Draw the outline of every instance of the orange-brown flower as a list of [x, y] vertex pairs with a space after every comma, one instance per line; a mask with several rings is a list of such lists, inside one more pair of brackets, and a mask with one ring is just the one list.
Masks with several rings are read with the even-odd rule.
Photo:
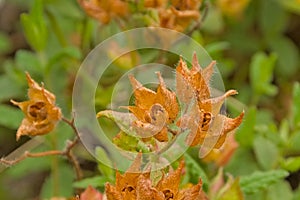
[[138, 156], [131, 167], [122, 175], [117, 171], [116, 178], [116, 185], [114, 186], [107, 182], [105, 187], [108, 200], [154, 200], [184, 200], [205, 200], [207, 199], [205, 194], [202, 190], [202, 184], [201, 179], [198, 184], [190, 186], [186, 188], [181, 190], [179, 189], [180, 179], [183, 172], [184, 164], [181, 160], [179, 167], [175, 171], [171, 171], [167, 174], [163, 174], [162, 179], [156, 184], [158, 185], [153, 185], [150, 176], [150, 172], [142, 173], [133, 173], [132, 170], [139, 170], [140, 166], [141, 154], [138, 154]]
[[129, 11], [128, 6], [126, 2], [121, 0], [78, 0], [79, 3], [88, 15], [105, 24], [109, 23], [112, 18], [119, 17], [123, 17], [127, 15]]
[[162, 10], [159, 11], [160, 22], [160, 26], [162, 27], [171, 29], [179, 31], [184, 31], [190, 24], [193, 20], [196, 20], [200, 18], [200, 15], [199, 8], [201, 4], [202, 0], [173, 0], [170, 7], [168, 9]]
[[25, 117], [22, 122], [17, 132], [16, 139], [18, 140], [22, 135], [26, 135], [33, 136], [46, 134], [53, 130], [56, 124], [61, 118], [62, 116], [60, 108], [55, 106], [55, 96], [51, 93], [39, 85], [30, 77], [29, 73], [26, 73], [26, 75], [29, 87], [28, 93], [29, 101], [19, 102], [12, 100], [11, 101], [13, 104], [18, 106], [22, 110], [25, 115]]
[[178, 124], [183, 128], [188, 128], [190, 132], [187, 138], [187, 142], [191, 147], [203, 143], [205, 139], [206, 143], [214, 148], [220, 148], [224, 142], [228, 133], [236, 128], [241, 124], [244, 115], [244, 111], [236, 118], [232, 119], [220, 114], [220, 109], [226, 97], [236, 94], [238, 93], [234, 90], [229, 90], [222, 96], [214, 98], [210, 98], [211, 94], [209, 84], [213, 71], [215, 61], [211, 62], [208, 67], [202, 70], [197, 59], [196, 54], [194, 54], [192, 66], [190, 70], [181, 58], [176, 70], [177, 92], [179, 100], [183, 105], [189, 107], [189, 111], [181, 117], [181, 119]]
[[161, 142], [168, 141], [168, 132], [167, 125], [174, 122], [178, 114], [179, 110], [179, 106], [176, 97], [175, 93], [167, 89], [162, 77], [159, 72], [157, 73], [159, 80], [159, 85], [156, 92], [153, 91], [145, 87], [132, 76], [128, 76], [134, 89], [135, 105], [126, 107], [136, 116], [137, 120], [132, 124], [138, 135], [139, 135], [145, 138], [152, 137], [152, 136]]

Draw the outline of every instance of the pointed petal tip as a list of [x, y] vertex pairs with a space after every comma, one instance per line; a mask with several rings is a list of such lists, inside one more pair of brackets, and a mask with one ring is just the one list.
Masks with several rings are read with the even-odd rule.
[[10, 102], [14, 105], [18, 106], [20, 103], [15, 101], [12, 99], [10, 99]]

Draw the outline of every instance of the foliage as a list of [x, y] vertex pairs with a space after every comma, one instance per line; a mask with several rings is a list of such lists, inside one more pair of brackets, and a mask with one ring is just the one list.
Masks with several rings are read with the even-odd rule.
[[[200, 159], [198, 148], [202, 143], [203, 130], [197, 129], [192, 132], [193, 136], [188, 143], [191, 147], [184, 154], [185, 167], [176, 162], [161, 172], [139, 175], [133, 189], [147, 193], [161, 195], [168, 185], [160, 188], [159, 181], [167, 179], [173, 168], [175, 173], [180, 171], [177, 188], [171, 191], [173, 195], [179, 191], [190, 191], [195, 188], [210, 199], [222, 200], [231, 199], [271, 199], [299, 199], [300, 189], [298, 177], [300, 171], [300, 87], [299, 83], [300, 71], [300, 50], [299, 26], [300, 2], [296, 0], [209, 0], [159, 1], [145, 0], [141, 1], [45, 0], [33, 0], [27, 1], [0, 1], [0, 15], [6, 25], [0, 24], [0, 62], [2, 67], [0, 71], [0, 145], [2, 161], [0, 165], [0, 199], [76, 199], [76, 194], [81, 199], [102, 199], [105, 193], [105, 188], [117, 187], [119, 178], [127, 175], [118, 172], [98, 161], [99, 157], [114, 166], [104, 148], [96, 147], [96, 159], [92, 158], [79, 142], [72, 118], [72, 88], [77, 71], [86, 55], [100, 42], [116, 33], [133, 28], [149, 26], [163, 27], [183, 32], [201, 44], [216, 62], [226, 88], [233, 88], [240, 93], [233, 97], [235, 90], [229, 90], [218, 103], [222, 102], [227, 98], [226, 104], [229, 114], [219, 116], [236, 116], [244, 110], [245, 114], [242, 124], [233, 132], [227, 131], [212, 153]], [[127, 151], [147, 153], [154, 150], [162, 144], [170, 142], [179, 130], [178, 123], [186, 120], [190, 126], [182, 128], [194, 129], [192, 118], [200, 114], [208, 121], [212, 120], [205, 114], [210, 113], [215, 109], [204, 107], [210, 96], [204, 92], [209, 90], [204, 69], [199, 75], [204, 77], [201, 87], [195, 85], [199, 70], [193, 74], [193, 69], [199, 65], [194, 61], [191, 66], [182, 59], [177, 63], [179, 58], [167, 53], [138, 50], [124, 55], [114, 61], [99, 82], [95, 99], [95, 110], [99, 111], [99, 122], [104, 128], [115, 145]], [[186, 99], [190, 90], [182, 90], [182, 96], [175, 96], [170, 89], [166, 87], [163, 73], [158, 75], [159, 87], [150, 88], [138, 82], [138, 78], [130, 77], [133, 87], [134, 99], [127, 109], [131, 111], [130, 116], [116, 111], [107, 111], [115, 81], [134, 66], [145, 62], [162, 63], [172, 67], [180, 65], [186, 69], [177, 67], [177, 79], [182, 78], [182, 85], [176, 87], [189, 88], [203, 95], [191, 109], [195, 110], [193, 117], [181, 118], [178, 110], [190, 99]], [[30, 128], [40, 125], [50, 125], [45, 132], [27, 131], [18, 134], [20, 141], [15, 142], [16, 132], [26, 125], [24, 119], [29, 119]], [[144, 133], [154, 134], [150, 131], [159, 130], [165, 131], [155, 138], [138, 139], [134, 136]], [[39, 124], [33, 124], [32, 116], [41, 117], [54, 110], [58, 111]], [[124, 47], [112, 46], [109, 50], [112, 57], [117, 57]], [[23, 113], [10, 103], [10, 99], [23, 110], [25, 116], [22, 123]], [[25, 72], [29, 83], [28, 96]], [[143, 186], [149, 186], [150, 190], [143, 191]], [[46, 111], [44, 106], [39, 106], [42, 101], [46, 104]], [[43, 135], [31, 139], [27, 136]], [[222, 111], [225, 106], [217, 105]], [[191, 48], [182, 51], [192, 52]], [[152, 118], [163, 120], [148, 120]], [[237, 128], [239, 122], [232, 129]]]

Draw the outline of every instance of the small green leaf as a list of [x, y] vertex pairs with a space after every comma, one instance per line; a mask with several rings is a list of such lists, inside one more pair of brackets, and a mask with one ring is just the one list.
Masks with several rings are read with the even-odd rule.
[[256, 109], [255, 107], [251, 107], [247, 112], [243, 121], [243, 122], [236, 132], [235, 137], [238, 142], [241, 146], [250, 147], [252, 146], [254, 138], [254, 128], [256, 121]]
[[0, 105], [0, 124], [3, 126], [13, 129], [17, 129], [19, 126], [22, 120], [23, 116], [22, 111], [18, 109], [11, 106], [4, 105]]
[[139, 140], [137, 138], [127, 134], [121, 131], [118, 135], [113, 138], [113, 143], [119, 147], [120, 148], [127, 151], [131, 151], [138, 152], [137, 145], [138, 147]]
[[114, 171], [111, 167], [112, 165], [111, 161], [107, 155], [107, 154], [103, 148], [99, 147], [98, 146], [95, 150], [96, 159], [97, 157], [100, 162], [98, 162], [98, 168], [101, 173], [110, 180], [113, 180], [114, 178]]
[[78, 188], [87, 188], [89, 186], [96, 187], [94, 188], [99, 187], [104, 187], [105, 183], [110, 181], [112, 181], [107, 178], [108, 177], [102, 176], [94, 176], [96, 177], [86, 178], [82, 180], [78, 181], [77, 181], [73, 183], [73, 187]]
[[[53, 197], [53, 196], [68, 197], [73, 195], [73, 190], [72, 183], [74, 179], [74, 172], [71, 166], [66, 164], [67, 163], [59, 163], [59, 167], [56, 168], [56, 170], [57, 174], [52, 174], [51, 173], [49, 178], [48, 176], [42, 187], [41, 193], [40, 196], [41, 199], [49, 199]], [[51, 175], [54, 177], [52, 179]]]
[[17, 67], [23, 71], [27, 71], [32, 74], [32, 73], [36, 73], [38, 74], [41, 72], [42, 68], [42, 66], [37, 56], [37, 55], [30, 51], [26, 50], [18, 50], [16, 54], [16, 58], [15, 59]]
[[269, 187], [268, 190], [266, 199], [275, 200], [292, 200], [294, 195], [293, 196], [293, 192], [288, 182], [283, 180], [281, 180], [274, 184]]
[[[287, 22], [287, 14], [279, 3], [273, 0], [263, 0], [265, 1], [260, 1], [260, 9], [261, 7], [260, 14], [260, 19], [259, 17], [260, 26], [262, 30], [265, 35], [265, 37], [269, 37], [280, 34], [283, 32], [286, 26]], [[276, 15], [273, 14], [276, 13]]]
[[114, 121], [122, 131], [128, 134], [135, 136], [136, 134], [132, 128], [132, 124], [136, 119], [136, 118], [133, 114], [128, 112], [126, 113], [109, 110], [105, 110], [97, 113], [97, 118], [102, 117], [106, 117]]
[[252, 194], [264, 189], [268, 188], [270, 185], [288, 176], [290, 174], [286, 171], [281, 169], [277, 170], [272, 170], [264, 172], [257, 171], [250, 175], [240, 177], [240, 185], [243, 192], [247, 194]]
[[281, 162], [281, 164], [282, 168], [291, 172], [295, 172], [299, 170], [300, 168], [300, 156], [296, 156], [298, 157], [291, 157], [286, 159]]
[[254, 142], [254, 146], [253, 146], [256, 157], [258, 161], [258, 162], [263, 169], [270, 169], [275, 165], [278, 160], [279, 153], [278, 150], [277, 146], [274, 144], [269, 140], [261, 136], [259, 136], [255, 138]]
[[25, 13], [21, 14], [21, 23], [23, 27], [26, 38], [28, 42], [36, 51], [40, 51], [44, 50], [45, 47], [47, 42], [47, 30], [44, 17], [43, 16], [43, 5], [42, 0], [35, 0], [32, 9], [31, 9], [29, 14]]
[[1, 31], [0, 34], [0, 53], [5, 53], [10, 50], [11, 46], [11, 42], [8, 35]]
[[292, 112], [292, 124], [293, 128], [297, 128], [300, 127], [300, 85], [298, 82], [294, 84], [293, 91], [293, 95]]
[[204, 190], [207, 190], [208, 188], [208, 179], [206, 174], [199, 164], [189, 155], [188, 154], [184, 154], [185, 161], [188, 172], [190, 176], [190, 182], [194, 184], [198, 183], [200, 178], [201, 178], [202, 182], [203, 182], [203, 186]]
[[299, 49], [295, 43], [290, 39], [286, 37], [281, 36], [277, 37], [270, 38], [268, 42], [271, 48], [278, 56], [278, 60], [275, 71], [276, 71], [276, 74], [285, 77], [290, 77], [294, 75], [297, 71], [299, 68], [298, 69], [299, 59]]
[[277, 58], [278, 57], [274, 54], [270, 54], [270, 56], [268, 56], [261, 52], [257, 52], [252, 58], [250, 66], [250, 78], [252, 87], [256, 95], [259, 96], [265, 94], [271, 96], [275, 95], [277, 93], [277, 89], [276, 86], [272, 85], [271, 83], [273, 76], [273, 70], [275, 66], [275, 62]]

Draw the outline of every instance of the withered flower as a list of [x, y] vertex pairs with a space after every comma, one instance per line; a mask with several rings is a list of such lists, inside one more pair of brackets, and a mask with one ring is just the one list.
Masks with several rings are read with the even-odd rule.
[[229, 90], [222, 96], [214, 98], [209, 97], [211, 93], [210, 91], [209, 82], [213, 73], [213, 68], [215, 64], [215, 61], [211, 62], [206, 68], [202, 69], [201, 68], [198, 62], [196, 54], [194, 54], [192, 66], [190, 70], [181, 58], [176, 69], [177, 93], [179, 100], [184, 104], [191, 107], [189, 112], [183, 115], [179, 121], [180, 127], [190, 129], [190, 132], [187, 138], [187, 142], [191, 147], [199, 144], [203, 144], [204, 140], [214, 148], [220, 148], [224, 142], [228, 133], [236, 128], [241, 124], [244, 115], [244, 111], [236, 118], [232, 119], [220, 114], [220, 109], [226, 97], [236, 94], [238, 93], [234, 90]]
[[11, 100], [12, 103], [17, 106], [22, 110], [25, 115], [25, 117], [22, 122], [17, 132], [16, 139], [18, 140], [22, 135], [26, 135], [33, 136], [46, 134], [53, 130], [56, 124], [61, 118], [62, 116], [60, 108], [55, 106], [55, 96], [44, 88], [44, 85], [40, 86], [30, 77], [29, 73], [26, 73], [29, 88], [28, 93], [29, 100], [22, 102], [18, 102]]
[[119, 17], [123, 17], [127, 15], [129, 11], [128, 6], [126, 2], [121, 0], [78, 0], [79, 3], [88, 15], [94, 18], [104, 24], [105, 24], [109, 23], [112, 18]]
[[168, 132], [167, 125], [174, 122], [178, 114], [179, 110], [179, 106], [176, 97], [175, 93], [167, 89], [162, 77], [160, 73], [158, 72], [159, 85], [156, 92], [153, 91], [145, 87], [132, 76], [128, 76], [134, 89], [135, 105], [126, 107], [129, 110], [133, 113], [138, 120], [137, 120], [132, 124], [134, 129], [136, 130], [137, 134], [145, 138], [152, 137], [152, 136], [161, 142], [168, 141]]
[[140, 167], [141, 154], [138, 154], [138, 156], [135, 160], [132, 166], [127, 171], [123, 176], [117, 171], [116, 178], [116, 185], [114, 186], [107, 182], [105, 188], [106, 195], [108, 200], [168, 200], [206, 200], [207, 198], [205, 194], [202, 190], [202, 184], [201, 179], [197, 185], [192, 185], [186, 188], [181, 190], [179, 189], [180, 179], [183, 172], [185, 162], [181, 161], [179, 167], [175, 171], [171, 171], [167, 174], [163, 174], [161, 180], [154, 186], [151, 180], [149, 172], [142, 172], [132, 173], [132, 167], [134, 167], [137, 171]]
[[159, 11], [160, 22], [160, 26], [162, 27], [171, 29], [179, 31], [184, 31], [190, 24], [193, 20], [196, 20], [200, 18], [200, 15], [199, 8], [201, 4], [202, 0], [172, 0], [171, 5], [168, 9], [162, 10]]

